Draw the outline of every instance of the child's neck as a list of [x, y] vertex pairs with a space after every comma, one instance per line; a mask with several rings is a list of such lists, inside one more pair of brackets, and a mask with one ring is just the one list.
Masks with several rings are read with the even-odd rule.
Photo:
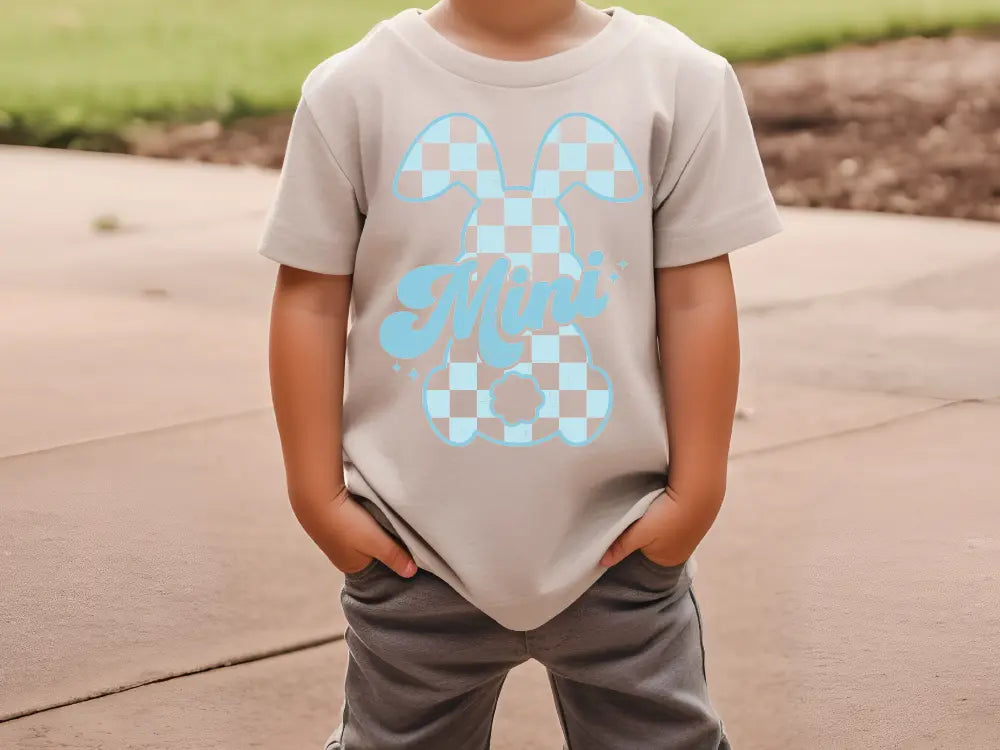
[[425, 13], [426, 20], [440, 33], [462, 47], [486, 56], [514, 60], [524, 60], [548, 56], [576, 46], [597, 33], [609, 20], [609, 16], [579, 0], [446, 0], [441, 0]]

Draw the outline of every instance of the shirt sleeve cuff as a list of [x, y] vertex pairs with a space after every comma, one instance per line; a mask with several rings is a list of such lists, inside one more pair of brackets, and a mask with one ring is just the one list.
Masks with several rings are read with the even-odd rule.
[[654, 223], [654, 267], [659, 268], [681, 266], [714, 258], [766, 239], [781, 232], [784, 227], [772, 198], [767, 197], [717, 221], [691, 229], [675, 229], [666, 222]]
[[355, 258], [353, 244], [348, 252], [338, 252], [328, 241], [322, 242], [285, 229], [278, 225], [272, 225], [258, 243], [257, 252], [268, 259], [287, 266], [316, 273], [331, 275], [353, 275]]

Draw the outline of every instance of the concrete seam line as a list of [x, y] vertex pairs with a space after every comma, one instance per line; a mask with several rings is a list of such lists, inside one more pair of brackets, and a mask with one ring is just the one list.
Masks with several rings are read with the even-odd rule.
[[148, 435], [192, 427], [206, 425], [271, 412], [272, 407], [258, 407], [243, 411], [211, 416], [184, 422], [180, 422], [127, 432], [104, 435], [72, 442], [29, 450], [23, 452], [0, 455], [0, 462], [15, 459], [82, 446], [121, 439]]
[[806, 298], [798, 298], [738, 305], [739, 314], [748, 316], [764, 317], [774, 313], [781, 313], [804, 309], [813, 305], [836, 301], [844, 301], [854, 297], [862, 298], [866, 296], [889, 293], [909, 284], [926, 281], [958, 271], [964, 271], [981, 264], [994, 262], [999, 254], [991, 253], [950, 268], [940, 269], [910, 278], [885, 282], [863, 287], [822, 293]]
[[936, 411], [953, 407], [957, 405], [978, 404], [988, 404], [984, 399], [974, 398], [953, 400], [896, 416], [871, 424], [854, 427], [819, 435], [802, 438], [770, 446], [736, 452], [730, 455], [730, 461], [734, 460], [766, 454], [820, 441], [869, 432], [922, 416]]
[[335, 635], [322, 637], [248, 655], [225, 660], [188, 670], [166, 674], [150, 679], [97, 691], [80, 697], [0, 716], [0, 724], [54, 710], [84, 703], [151, 685], [220, 670], [231, 667], [263, 661], [273, 658], [321, 647], [344, 640], [343, 632]]
[[[125, 224], [122, 229], [129, 232], [130, 236], [136, 237], [144, 241], [153, 238], [169, 238], [191, 232], [197, 232], [219, 228], [231, 224], [242, 224], [249, 220], [260, 220], [266, 213], [259, 209], [248, 209], [248, 210], [222, 217], [207, 219], [190, 220], [186, 222], [173, 223], [168, 226], [157, 226], [151, 227], [141, 224]], [[62, 240], [61, 245], [65, 247], [75, 247], [97, 242], [102, 236], [98, 234], [91, 234], [84, 237], [74, 239]]]
[[[341, 633], [334, 635], [310, 640], [233, 659], [229, 659], [189, 670], [167, 674], [151, 679], [106, 689], [76, 698], [35, 708], [0, 716], [0, 723], [11, 721], [133, 690], [146, 686], [250, 663], [317, 648], [343, 640], [345, 636]], [[760, 455], [827, 439], [868, 432], [943, 409], [969, 404], [998, 405], [994, 399], [969, 398], [948, 401], [871, 424], [791, 441], [772, 446], [738, 452], [731, 455], [731, 460]], [[2, 457], [0, 459], [13, 458], [122, 437], [146, 434], [255, 414], [267, 410], [263, 408], [244, 412], [118, 435], [104, 437]]]

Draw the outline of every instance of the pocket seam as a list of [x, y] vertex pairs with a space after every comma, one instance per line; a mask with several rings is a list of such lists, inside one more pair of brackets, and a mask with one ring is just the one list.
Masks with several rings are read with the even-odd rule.
[[371, 561], [361, 569], [351, 573], [344, 573], [345, 580], [355, 580], [366, 576], [374, 570], [378, 566], [380, 562], [378, 558], [372, 557]]
[[674, 565], [663, 565], [649, 558], [641, 548], [637, 548], [636, 551], [639, 555], [643, 563], [647, 565], [654, 570], [664, 572], [674, 572], [683, 569], [687, 564], [687, 560], [681, 563]]

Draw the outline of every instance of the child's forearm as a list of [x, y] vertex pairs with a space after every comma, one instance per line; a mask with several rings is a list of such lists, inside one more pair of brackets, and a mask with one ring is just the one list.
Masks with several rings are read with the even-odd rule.
[[279, 271], [272, 309], [270, 340], [270, 365], [272, 396], [283, 451], [290, 502], [297, 518], [305, 531], [335, 566], [345, 573], [361, 571], [375, 557], [404, 578], [414, 576], [418, 568], [406, 549], [396, 542], [367, 511], [350, 497], [345, 484], [342, 454], [342, 413], [346, 344], [352, 276], [323, 275], [282, 266]]
[[282, 446], [290, 500], [298, 518], [308, 533], [313, 534], [319, 524], [313, 520], [331, 501], [335, 501], [344, 489], [341, 426], [347, 323], [352, 281], [351, 276], [324, 276], [282, 266], [279, 271], [272, 308], [270, 338], [270, 371], [273, 403]]
[[656, 280], [659, 342], [669, 448], [668, 494], [684, 508], [694, 528], [706, 531], [717, 515], [725, 493], [728, 458], [738, 386], [740, 361], [736, 302], [728, 256], [721, 257], [694, 265], [658, 270]]

